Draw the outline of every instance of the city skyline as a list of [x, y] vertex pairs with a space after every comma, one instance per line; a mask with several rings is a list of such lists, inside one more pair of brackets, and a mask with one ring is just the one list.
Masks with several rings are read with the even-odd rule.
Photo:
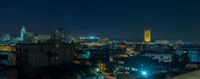
[[198, 4], [200, 2], [173, 1], [169, 1], [165, 2], [161, 1], [126, 1], [122, 2], [118, 0], [112, 1], [107, 1], [103, 0], [99, 1], [65, 1], [48, 1], [48, 3], [45, 1], [41, 1], [37, 0], [31, 1], [22, 0], [20, 1], [2, 1], [0, 6], [2, 10], [0, 12], [2, 16], [1, 20], [0, 18], [1, 33], [10, 33], [15, 35], [19, 35], [20, 29], [22, 25], [26, 26], [27, 30], [36, 33], [44, 33], [51, 34], [54, 28], [61, 27], [65, 29], [67, 35], [72, 36], [89, 35], [93, 35], [113, 38], [136, 39], [143, 39], [143, 30], [149, 27], [152, 31], [152, 39], [167, 39], [196, 40], [200, 40], [200, 37], [198, 37], [200, 27], [198, 22], [200, 16], [198, 15], [200, 12], [198, 10], [200, 7]]
[[200, 77], [200, 36], [199, 38], [200, 30], [200, 1], [172, 0], [0, 0], [0, 75], [0, 79], [199, 79]]

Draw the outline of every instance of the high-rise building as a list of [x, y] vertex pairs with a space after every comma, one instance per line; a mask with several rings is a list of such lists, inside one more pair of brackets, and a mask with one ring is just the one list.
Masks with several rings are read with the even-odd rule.
[[53, 39], [59, 40], [63, 42], [65, 41], [65, 33], [64, 28], [56, 28], [54, 31], [54, 35]]
[[145, 29], [144, 32], [144, 40], [146, 43], [150, 43], [151, 41], [151, 30], [149, 29]]
[[23, 41], [24, 39], [24, 35], [26, 31], [26, 30], [24, 26], [22, 26], [20, 34], [20, 41]]

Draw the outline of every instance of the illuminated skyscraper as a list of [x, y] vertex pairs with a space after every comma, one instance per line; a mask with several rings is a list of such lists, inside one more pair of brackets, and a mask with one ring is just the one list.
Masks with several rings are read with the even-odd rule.
[[144, 40], [146, 43], [150, 43], [151, 41], [151, 30], [149, 29], [145, 29], [144, 32]]
[[24, 39], [24, 37], [26, 30], [24, 26], [22, 26], [20, 34], [20, 41], [23, 41]]

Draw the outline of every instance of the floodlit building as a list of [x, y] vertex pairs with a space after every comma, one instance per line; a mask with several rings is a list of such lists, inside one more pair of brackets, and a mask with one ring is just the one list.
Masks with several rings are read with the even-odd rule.
[[22, 26], [20, 33], [19, 41], [20, 39], [20, 41], [24, 41], [24, 37], [26, 30], [24, 26]]
[[151, 41], [151, 30], [149, 29], [145, 29], [144, 32], [144, 39], [145, 43], [150, 43]]

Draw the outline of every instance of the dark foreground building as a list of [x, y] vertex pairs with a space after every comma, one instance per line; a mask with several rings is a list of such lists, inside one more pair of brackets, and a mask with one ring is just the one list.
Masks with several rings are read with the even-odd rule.
[[[71, 72], [70, 68], [72, 65], [72, 64], [74, 57], [74, 45], [72, 44], [68, 44], [58, 41], [54, 40], [50, 40], [45, 43], [40, 43], [22, 44], [18, 44], [16, 45], [17, 63], [16, 61], [19, 72], [18, 77], [20, 79], [30, 79], [34, 78], [41, 79], [43, 78], [48, 79], [54, 79], [54, 78], [50, 76], [56, 75], [60, 75], [61, 73], [64, 75], [66, 75], [62, 78], [70, 79]], [[57, 79], [60, 79], [58, 76]]]

